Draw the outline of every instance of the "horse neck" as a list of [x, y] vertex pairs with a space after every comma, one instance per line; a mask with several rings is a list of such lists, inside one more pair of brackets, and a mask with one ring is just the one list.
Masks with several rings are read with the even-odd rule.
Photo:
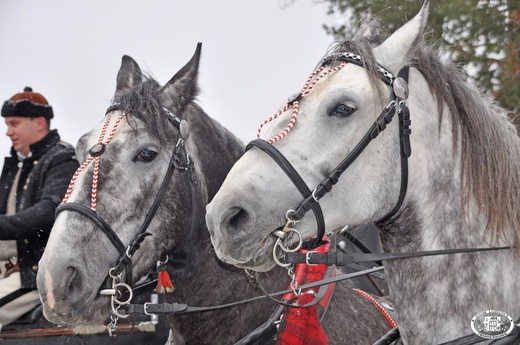
[[237, 161], [244, 151], [244, 145], [238, 138], [210, 117], [197, 107], [198, 111], [190, 113], [189, 119], [191, 132], [190, 137], [187, 143], [189, 151], [194, 159], [197, 160], [196, 172], [199, 178], [204, 180], [204, 185], [207, 191], [207, 196], [210, 200], [216, 193], [220, 187], [232, 166]]
[[[520, 305], [510, 293], [520, 288], [520, 284], [516, 277], [519, 271], [519, 266], [512, 251], [456, 254], [384, 262], [389, 286], [398, 313], [400, 328], [409, 343], [441, 343], [468, 334], [470, 318], [480, 311], [492, 308], [508, 312], [515, 320], [520, 314]], [[464, 208], [461, 186], [461, 167], [459, 149], [453, 151], [450, 115], [445, 114], [439, 130], [439, 124], [426, 116], [427, 106], [421, 109], [412, 99], [409, 103], [412, 120], [412, 155], [409, 160], [409, 184], [404, 204], [393, 223], [382, 226], [381, 239], [384, 252], [401, 252], [464, 248], [487, 247], [491, 244], [500, 246], [508, 244], [503, 242], [493, 243], [486, 231], [488, 220], [483, 212], [470, 200]], [[432, 330], [439, 331], [432, 335]], [[423, 98], [421, 102], [428, 104]], [[500, 283], [500, 289], [495, 289]]]

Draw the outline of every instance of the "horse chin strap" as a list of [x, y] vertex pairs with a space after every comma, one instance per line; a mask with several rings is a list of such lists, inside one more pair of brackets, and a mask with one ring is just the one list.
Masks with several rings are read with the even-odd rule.
[[[315, 249], [324, 243], [322, 239], [325, 234], [325, 226], [323, 214], [319, 201], [323, 196], [331, 190], [345, 171], [358, 157], [371, 141], [381, 133], [392, 120], [394, 116], [398, 113], [399, 121], [400, 151], [401, 161], [401, 181], [399, 197], [397, 202], [393, 209], [380, 219], [377, 223], [387, 222], [397, 213], [403, 204], [407, 189], [408, 179], [408, 158], [411, 154], [410, 135], [411, 131], [410, 126], [411, 122], [409, 110], [405, 103], [409, 93], [408, 86], [409, 66], [404, 66], [399, 72], [397, 78], [385, 69], [379, 65], [379, 71], [382, 79], [386, 84], [392, 86], [391, 100], [361, 140], [335, 169], [311, 191], [291, 163], [269, 142], [259, 139], [252, 140], [246, 147], [246, 151], [255, 146], [270, 156], [280, 167], [290, 179], [304, 198], [295, 208], [288, 211], [287, 216], [290, 223], [295, 223], [302, 219], [309, 210], [313, 211], [317, 224], [317, 235], [315, 239], [304, 242], [302, 246], [305, 249]], [[336, 60], [353, 63], [364, 68], [360, 55], [344, 52], [338, 56], [325, 58], [322, 67]], [[278, 230], [272, 233], [279, 238], [277, 242], [285, 240], [286, 231]], [[289, 101], [288, 105], [302, 98], [305, 94], [300, 93], [299, 97], [294, 97]], [[282, 250], [286, 252], [293, 252], [299, 248], [290, 249], [281, 245]]]

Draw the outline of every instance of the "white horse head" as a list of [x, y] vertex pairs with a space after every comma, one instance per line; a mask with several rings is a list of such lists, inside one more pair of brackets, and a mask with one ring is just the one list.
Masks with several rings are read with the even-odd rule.
[[[305, 198], [310, 206], [319, 202], [327, 229], [376, 221], [380, 225], [383, 250], [391, 252], [512, 245], [518, 247], [520, 226], [519, 197], [520, 145], [515, 128], [507, 118], [506, 112], [468, 86], [456, 67], [442, 61], [436, 48], [422, 42], [428, 11], [427, 0], [418, 15], [376, 47], [363, 40], [345, 42], [323, 60], [323, 64], [305, 85], [296, 100], [283, 107], [264, 134], [273, 148], [286, 158], [280, 166], [272, 158], [272, 149], [261, 149], [255, 143], [234, 166], [220, 190], [208, 206], [206, 219], [215, 250], [221, 259], [236, 266], [267, 271], [276, 264], [273, 255], [274, 242], [287, 231], [286, 224], [298, 231], [304, 239], [316, 235], [316, 222], [312, 213], [298, 212]], [[422, 258], [385, 263], [403, 335], [411, 343], [437, 343], [471, 333], [469, 323], [473, 315], [484, 309], [500, 309], [518, 318], [520, 306], [512, 294], [519, 289], [517, 260], [511, 250], [499, 252]], [[395, 109], [409, 109], [411, 124], [396, 115], [385, 127], [386, 106], [392, 106], [392, 100], [402, 104]], [[292, 165], [312, 192], [303, 196], [285, 172], [287, 163]], [[394, 82], [394, 89], [382, 82], [390, 72], [393, 81], [400, 71], [407, 80], [409, 96], [402, 87], [404, 81]], [[409, 140], [412, 152], [410, 158], [403, 158], [402, 142]], [[362, 68], [345, 56], [360, 58]], [[341, 164], [348, 155], [355, 156], [345, 165]], [[366, 147], [358, 151], [360, 143], [366, 143]], [[500, 281], [498, 290], [492, 286]], [[320, 184], [328, 185], [325, 192]]]
[[[384, 85], [375, 65], [376, 60], [390, 72], [396, 74], [408, 61], [424, 28], [427, 12], [425, 7], [422, 12], [372, 52], [365, 42], [352, 42], [338, 46], [323, 70], [315, 75], [309, 84], [313, 88], [306, 94], [309, 87], [302, 89], [304, 95], [298, 103], [299, 113], [293, 128], [286, 135], [273, 144], [295, 168], [311, 190], [323, 180], [360, 141], [390, 100], [391, 88]], [[207, 219], [215, 249], [223, 260], [236, 265], [259, 269], [270, 269], [274, 263], [269, 255], [273, 243], [271, 233], [287, 224], [286, 212], [300, 203], [302, 197], [291, 181], [268, 155], [256, 148], [251, 148], [235, 165], [217, 195], [209, 206]], [[393, 121], [348, 169], [328, 195], [320, 200], [327, 228], [336, 228], [346, 224], [358, 224], [379, 219], [391, 209], [398, 199], [400, 174], [398, 121]], [[355, 54], [362, 53], [370, 56], [364, 60], [371, 68], [363, 68], [353, 63], [342, 64], [336, 57], [346, 50], [356, 49]], [[279, 138], [293, 113], [287, 111], [279, 115], [275, 123], [263, 133], [266, 138]], [[315, 234], [315, 222], [312, 215], [306, 215], [296, 226], [304, 238]], [[413, 92], [426, 95], [433, 104], [427, 83], [413, 84]], [[437, 119], [430, 118], [424, 127], [438, 128]]]

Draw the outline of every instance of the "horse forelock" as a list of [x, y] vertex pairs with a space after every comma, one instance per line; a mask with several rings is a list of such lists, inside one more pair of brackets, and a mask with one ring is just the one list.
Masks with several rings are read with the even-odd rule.
[[162, 145], [166, 145], [170, 143], [172, 136], [172, 125], [165, 110], [161, 104], [159, 97], [160, 85], [151, 76], [146, 76], [144, 82], [134, 87], [114, 101], [118, 103], [119, 108], [128, 115], [128, 123], [134, 129], [138, 128], [132, 122], [133, 118], [139, 119], [144, 123], [145, 127], [151, 136], [156, 137]]

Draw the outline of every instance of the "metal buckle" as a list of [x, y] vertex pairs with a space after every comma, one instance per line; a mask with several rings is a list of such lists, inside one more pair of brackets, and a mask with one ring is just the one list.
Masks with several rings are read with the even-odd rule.
[[312, 264], [309, 262], [310, 258], [310, 254], [312, 253], [316, 253], [320, 254], [316, 251], [308, 251], [305, 256], [305, 263], [310, 266], [316, 266], [319, 264]]
[[147, 311], [148, 307], [148, 305], [152, 304], [151, 302], [147, 302], [145, 303], [144, 304], [144, 313], [147, 315], [152, 316], [156, 316], [157, 314], [150, 313]]

